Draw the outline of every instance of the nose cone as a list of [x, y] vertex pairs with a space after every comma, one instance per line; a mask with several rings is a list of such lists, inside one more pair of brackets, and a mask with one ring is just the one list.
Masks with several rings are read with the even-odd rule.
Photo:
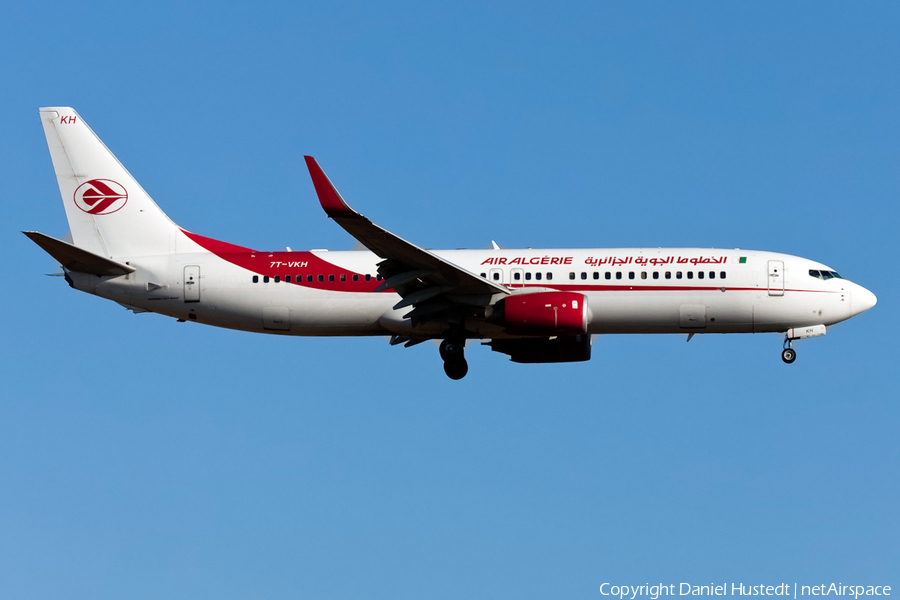
[[852, 293], [852, 310], [854, 315], [857, 315], [870, 309], [877, 303], [877, 298], [872, 292], [861, 286], [857, 286], [857, 289], [854, 289]]

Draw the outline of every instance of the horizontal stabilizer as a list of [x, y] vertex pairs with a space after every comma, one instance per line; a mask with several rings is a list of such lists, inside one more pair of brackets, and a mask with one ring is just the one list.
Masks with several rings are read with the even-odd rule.
[[100, 276], [119, 276], [134, 272], [135, 268], [93, 253], [58, 239], [33, 231], [22, 232], [60, 263], [66, 269], [72, 271], [92, 274]]

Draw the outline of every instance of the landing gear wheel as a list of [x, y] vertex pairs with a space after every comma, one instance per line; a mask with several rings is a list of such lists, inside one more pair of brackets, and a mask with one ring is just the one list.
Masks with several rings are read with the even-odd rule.
[[459, 359], [457, 360], [452, 360], [444, 362], [444, 370], [448, 377], [454, 380], [460, 380], [467, 374], [468, 370], [467, 360], [463, 359]]
[[444, 362], [444, 370], [448, 377], [454, 380], [462, 379], [468, 373], [468, 366], [464, 356], [465, 350], [465, 335], [460, 335], [459, 331], [448, 332], [448, 337], [442, 341], [439, 347], [440, 355]]
[[782, 352], [782, 359], [785, 363], [790, 364], [794, 362], [796, 358], [796, 352], [791, 348], [785, 348]]
[[458, 357], [461, 357], [464, 351], [464, 342], [453, 339], [447, 339], [442, 341], [439, 347], [439, 353], [443, 361], [451, 361]]

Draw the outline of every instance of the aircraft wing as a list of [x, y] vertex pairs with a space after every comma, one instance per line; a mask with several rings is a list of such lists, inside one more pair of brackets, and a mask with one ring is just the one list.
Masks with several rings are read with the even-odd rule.
[[385, 260], [379, 263], [379, 272], [385, 279], [379, 289], [394, 289], [404, 298], [395, 308], [424, 304], [430, 301], [458, 301], [468, 296], [468, 303], [485, 305], [490, 303], [491, 297], [497, 294], [510, 294], [509, 288], [479, 276], [397, 236], [375, 224], [349, 206], [312, 156], [304, 156], [320, 202], [327, 215], [335, 221], [368, 249]]

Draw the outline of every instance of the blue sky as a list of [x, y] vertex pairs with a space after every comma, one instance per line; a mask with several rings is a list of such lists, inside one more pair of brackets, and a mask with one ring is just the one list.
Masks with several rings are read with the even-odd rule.
[[[0, 370], [0, 596], [20, 598], [593, 598], [601, 583], [834, 582], [900, 586], [896, 269], [898, 218], [900, 8], [890, 3], [452, 3], [256, 3], [236, 8], [217, 3], [13, 3], [0, 9], [3, 196], [6, 213], [0, 246], [8, 260]], [[48, 105], [73, 105], [172, 219], [188, 230], [258, 249], [351, 248], [354, 241], [319, 208], [301, 156], [312, 153], [349, 201], [380, 224], [425, 247], [558, 247], [659, 246], [739, 247], [787, 252], [824, 262], [879, 295], [877, 308], [798, 346], [797, 363], [782, 364], [779, 336], [602, 336], [590, 364], [522, 366], [477, 346], [469, 349], [470, 374], [460, 383], [445, 378], [435, 346], [389, 347], [385, 339], [289, 339], [218, 330], [152, 315], [133, 315], [115, 304], [67, 289], [50, 258], [18, 232], [29, 228], [62, 237], [67, 227], [36, 108]]]

